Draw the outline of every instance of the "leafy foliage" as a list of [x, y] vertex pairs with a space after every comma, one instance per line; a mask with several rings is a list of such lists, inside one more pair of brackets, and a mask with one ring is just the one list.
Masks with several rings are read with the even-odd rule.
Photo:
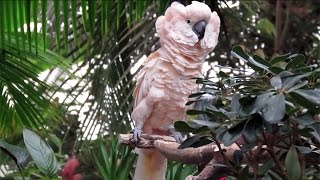
[[103, 179], [108, 180], [116, 179], [123, 180], [128, 180], [131, 175], [132, 167], [137, 156], [133, 154], [131, 148], [120, 145], [115, 137], [111, 137], [109, 145], [109, 147], [107, 148], [102, 138], [99, 138], [97, 147], [91, 150], [95, 166], [96, 166], [103, 178]]
[[[233, 56], [239, 58], [256, 71], [249, 75], [243, 75], [229, 76], [222, 72], [218, 82], [214, 82], [203, 79], [198, 79], [197, 82], [203, 86], [201, 92], [190, 96], [192, 100], [187, 104], [194, 104], [194, 110], [190, 110], [186, 113], [193, 116], [193, 120], [189, 122], [175, 122], [175, 128], [182, 132], [191, 132], [196, 134], [183, 142], [180, 147], [184, 148], [197, 146], [197, 144], [207, 144], [211, 142], [221, 143], [227, 146], [237, 143], [241, 148], [241, 152], [242, 156], [248, 156], [255, 147], [266, 148], [270, 154], [270, 159], [264, 160], [257, 156], [251, 158], [258, 162], [258, 164], [246, 164], [239, 160], [240, 164], [236, 165], [237, 173], [229, 174], [235, 176], [240, 176], [244, 171], [243, 167], [253, 166], [253, 171], [247, 171], [247, 176], [254, 175], [252, 176], [279, 177], [293, 179], [299, 179], [305, 175], [304, 172], [312, 170], [319, 163], [320, 155], [320, 134], [319, 109], [320, 105], [319, 96], [320, 89], [319, 85], [320, 69], [313, 66], [306, 66], [304, 56], [297, 54], [290, 54], [284, 55], [268, 60], [262, 58], [256, 55], [252, 57], [244, 52], [240, 46], [235, 46], [232, 52]], [[282, 61], [287, 61], [286, 65], [281, 67], [276, 65]], [[309, 159], [310, 155], [318, 160], [314, 161]]]
[[[1, 139], [0, 142], [0, 146], [2, 151], [3, 151], [13, 159], [18, 167], [20, 172], [27, 166], [31, 159], [32, 159], [40, 171], [49, 177], [55, 177], [60, 169], [60, 167], [53, 151], [41, 137], [34, 132], [29, 129], [25, 128], [23, 130], [23, 137], [26, 148], [24, 148], [14, 145], [9, 144]], [[25, 176], [21, 173], [22, 177]]]

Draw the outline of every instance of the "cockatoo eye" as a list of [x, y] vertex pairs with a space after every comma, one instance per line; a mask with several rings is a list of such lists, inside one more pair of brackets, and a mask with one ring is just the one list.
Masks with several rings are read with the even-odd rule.
[[188, 19], [187, 22], [189, 24], [192, 22]]

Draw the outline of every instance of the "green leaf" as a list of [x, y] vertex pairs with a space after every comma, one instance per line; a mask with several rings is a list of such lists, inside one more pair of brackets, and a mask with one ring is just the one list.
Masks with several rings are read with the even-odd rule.
[[53, 151], [50, 146], [48, 146], [46, 142], [38, 135], [34, 132], [24, 127], [23, 132], [23, 138], [27, 149], [39, 170], [45, 174], [51, 177], [56, 176], [60, 167], [59, 166], [56, 158]]
[[189, 124], [192, 128], [193, 127], [192, 124], [196, 124], [200, 126], [205, 126], [209, 128], [210, 129], [216, 128], [220, 126], [220, 125], [221, 124], [210, 121], [204, 120], [197, 120], [196, 119], [192, 120]]
[[291, 180], [299, 180], [301, 177], [301, 170], [299, 161], [298, 154], [295, 147], [293, 146], [292, 145], [288, 152], [285, 159], [285, 165], [288, 175]]
[[262, 175], [266, 174], [269, 170], [270, 169], [274, 166], [274, 161], [271, 157], [270, 159], [266, 161], [263, 165], [259, 167], [257, 173], [258, 175]]
[[18, 146], [13, 145], [9, 144], [2, 140], [0, 140], [0, 147], [2, 151], [3, 151], [13, 159], [20, 170], [25, 167], [26, 167], [29, 162], [30, 158], [30, 155], [27, 150]]
[[88, 8], [89, 6], [88, 12], [88, 16], [90, 20], [89, 23], [89, 30], [92, 38], [94, 38], [95, 23], [96, 13], [96, 1], [88, 1]]
[[231, 107], [231, 112], [234, 112], [239, 113], [241, 106], [241, 105], [239, 101], [241, 97], [240, 94], [237, 93], [233, 95], [230, 105]]
[[87, 5], [87, 1], [85, 0], [81, 0], [82, 15], [83, 23], [83, 27], [85, 31], [86, 33], [87, 31], [87, 8], [86, 10]]
[[292, 68], [299, 67], [303, 66], [303, 67], [305, 66], [304, 62], [305, 60], [305, 56], [301, 54], [298, 54], [298, 55], [294, 57], [291, 61], [288, 61], [290, 62], [286, 65], [285, 70], [288, 70]]
[[266, 18], [262, 18], [257, 22], [256, 27], [257, 29], [261, 30], [261, 32], [269, 36], [271, 37], [269, 38], [273, 38], [276, 37], [276, 31], [274, 26], [273, 23]]
[[246, 54], [240, 46], [236, 46], [232, 48], [231, 55], [242, 60], [248, 64], [248, 66], [249, 66], [255, 70], [260, 72], [265, 70], [271, 73], [272, 73], [269, 69], [269, 67], [265, 65], [266, 64], [268, 65], [269, 63], [265, 61], [261, 58], [257, 56], [255, 56], [258, 61], [259, 59], [260, 62], [256, 61], [255, 59]]
[[40, 2], [36, 1], [31, 1], [33, 2], [32, 5], [33, 16], [34, 26], [34, 34], [36, 54], [38, 54], [38, 29], [37, 31], [38, 24], [38, 20], [37, 22], [38, 16], [38, 3]]
[[26, 16], [27, 30], [27, 36], [29, 47], [29, 52], [31, 52], [32, 47], [31, 43], [32, 45], [31, 32], [30, 26], [31, 20], [31, 1], [26, 1], [26, 9], [25, 7], [26, 12]]
[[174, 127], [177, 131], [182, 132], [193, 132], [195, 129], [189, 126], [186, 122], [182, 121], [177, 121], [174, 123]]
[[62, 142], [61, 141], [55, 134], [49, 133], [49, 139], [60, 149], [62, 145]]
[[273, 65], [279, 62], [282, 62], [288, 59], [291, 55], [291, 53], [289, 53], [287, 54], [281, 55], [276, 57], [269, 61], [270, 64]]
[[263, 108], [262, 109], [262, 113], [263, 117], [267, 122], [272, 123], [277, 123], [283, 119], [285, 115], [285, 97], [283, 94], [279, 94], [277, 95], [271, 96], [267, 101], [267, 102]]
[[62, 5], [63, 7], [63, 14], [64, 30], [64, 42], [65, 52], [67, 51], [68, 41], [68, 27], [69, 29], [68, 25], [69, 26], [68, 22], [69, 16], [69, 2], [66, 0], [64, 0]]
[[[303, 107], [305, 107], [311, 111], [315, 113], [318, 113], [320, 110], [319, 105], [317, 105], [311, 102], [309, 101], [311, 100], [307, 99], [308, 98], [310, 98], [310, 96], [307, 96], [303, 91], [303, 94], [307, 97], [306, 99], [305, 97], [303, 96], [302, 96], [294, 91], [290, 92], [289, 94], [291, 97], [295, 102]], [[311, 101], [313, 101], [312, 98]]]
[[243, 132], [243, 134], [242, 134], [246, 142], [249, 144], [255, 143], [256, 139], [262, 134], [263, 126], [263, 120], [260, 114], [258, 113], [256, 113], [252, 115], [251, 114], [250, 118], [245, 125]]
[[[42, 13], [42, 31], [43, 47], [45, 52], [46, 48], [46, 40], [47, 26], [46, 26], [47, 24], [46, 13]], [[47, 12], [47, 0], [42, 0], [41, 2], [42, 6], [42, 10], [40, 11], [44, 12]]]
[[302, 115], [294, 118], [293, 120], [295, 120], [298, 124], [306, 126], [307, 125], [313, 124], [317, 121], [314, 120], [312, 115], [308, 113], [306, 113]]
[[310, 102], [317, 105], [320, 105], [320, 89], [316, 88], [314, 89], [300, 89], [293, 91], [294, 93], [298, 94]]
[[55, 27], [56, 39], [57, 51], [59, 54], [61, 45], [60, 38], [60, 21], [59, 23], [60, 19], [60, 2], [59, 0], [55, 0], [54, 3], [54, 12], [55, 18], [54, 23]]
[[4, 8], [4, 2], [2, 1], [0, 1], [0, 28], [1, 26], [0, 30], [1, 48], [2, 50], [5, 46], [5, 35], [4, 33], [5, 31], [3, 27], [5, 27], [5, 17], [4, 13], [5, 15]]
[[196, 136], [193, 136], [189, 138], [188, 138], [183, 142], [181, 144], [178, 148], [178, 149], [182, 149], [190, 147], [196, 148], [201, 146], [206, 145], [210, 143], [212, 143], [212, 139], [211, 141], [208, 136], [200, 136], [194, 135]]
[[217, 139], [222, 142], [225, 146], [229, 146], [235, 142], [240, 137], [241, 137], [243, 130], [247, 122], [248, 121], [244, 120], [227, 130], [222, 131], [217, 135]]
[[270, 67], [271, 66], [269, 62], [257, 55], [255, 55], [254, 54], [253, 59], [259, 63], [264, 65], [265, 66]]
[[308, 74], [304, 74], [300, 75], [295, 75], [290, 77], [284, 78], [283, 83], [282, 89], [287, 90], [291, 88], [297, 84], [301, 82], [302, 79], [307, 77], [310, 75]]
[[270, 79], [270, 83], [273, 87], [273, 88], [277, 89], [275, 90], [281, 89], [282, 86], [282, 82], [280, 77], [279, 76], [275, 76]]
[[[77, 1], [73, 0], [71, 2], [71, 12], [72, 22], [72, 26], [73, 36], [76, 47], [80, 46], [79, 45], [78, 42], [77, 38], [78, 40], [77, 25], [77, 20], [76, 16], [77, 8]], [[105, 2], [104, 0], [103, 2]]]

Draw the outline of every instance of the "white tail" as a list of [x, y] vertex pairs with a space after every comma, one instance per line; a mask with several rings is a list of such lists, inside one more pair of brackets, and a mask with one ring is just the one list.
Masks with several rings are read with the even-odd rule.
[[155, 150], [145, 150], [139, 149], [138, 155], [139, 154], [137, 163], [133, 180], [165, 180], [165, 177], [167, 165], [167, 161], [166, 159], [159, 151]]

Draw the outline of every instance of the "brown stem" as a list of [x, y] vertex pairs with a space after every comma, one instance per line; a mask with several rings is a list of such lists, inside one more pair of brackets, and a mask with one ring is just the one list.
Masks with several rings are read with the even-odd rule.
[[233, 173], [237, 173], [237, 171], [230, 162], [226, 155], [224, 154], [223, 149], [222, 149], [220, 144], [219, 141], [218, 142], [215, 138], [214, 140], [218, 148], [220, 153], [223, 158], [224, 161], [228, 166]]

